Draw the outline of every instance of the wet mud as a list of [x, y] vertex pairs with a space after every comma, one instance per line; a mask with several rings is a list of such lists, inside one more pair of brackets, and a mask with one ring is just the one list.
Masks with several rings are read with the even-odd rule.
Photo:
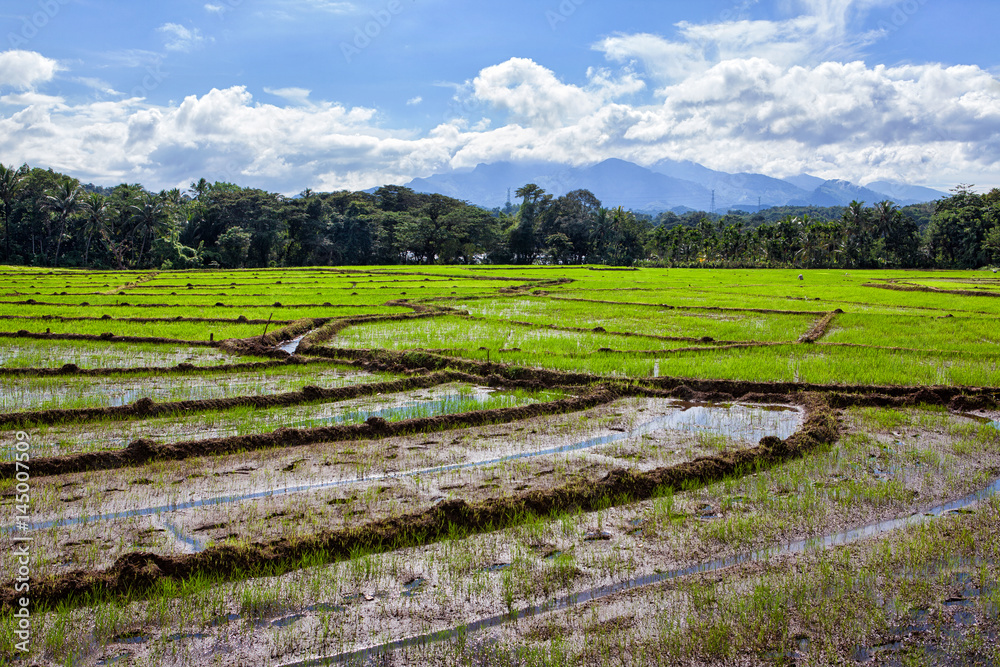
[[835, 311], [828, 313], [823, 317], [807, 332], [800, 337], [798, 343], [815, 343], [827, 333], [837, 314], [843, 313], [839, 308]]
[[[391, 422], [375, 417], [360, 425], [341, 425], [300, 429], [282, 428], [270, 433], [161, 444], [148, 439], [133, 440], [125, 449], [33, 459], [32, 476], [46, 476], [93, 470], [105, 470], [144, 465], [155, 461], [178, 460], [199, 456], [215, 456], [237, 452], [306, 445], [326, 441], [376, 439], [407, 433], [436, 431], [528, 419], [533, 417], [581, 411], [612, 401], [624, 395], [607, 388], [601, 388], [583, 396], [517, 407], [484, 410]], [[460, 373], [448, 372], [382, 383], [327, 389], [308, 387], [301, 392], [267, 397], [258, 396], [173, 403], [170, 411], [164, 410], [158, 414], [178, 413], [185, 404], [189, 410], [202, 410], [249, 405], [268, 407], [314, 401], [339, 401], [362, 396], [433, 386], [452, 381], [474, 382], [480, 379]], [[70, 411], [47, 411], [50, 419], [60, 412], [141, 417], [157, 416], [158, 404], [145, 399], [128, 406]], [[16, 475], [15, 462], [0, 463], [0, 479], [10, 479]]]
[[[72, 600], [91, 600], [95, 597], [142, 596], [163, 579], [184, 580], [197, 575], [225, 579], [274, 574], [299, 568], [304, 563], [328, 562], [345, 559], [360, 552], [381, 552], [438, 541], [449, 534], [491, 531], [517, 524], [532, 516], [549, 516], [557, 512], [574, 509], [586, 512], [650, 498], [666, 489], [681, 490], [762, 469], [802, 455], [819, 446], [836, 441], [839, 432], [836, 416], [822, 396], [812, 394], [798, 397], [807, 414], [802, 429], [784, 440], [772, 436], [763, 438], [755, 448], [731, 451], [645, 472], [617, 468], [596, 482], [572, 482], [550, 489], [533, 491], [470, 503], [460, 499], [445, 500], [427, 510], [339, 530], [324, 530], [312, 536], [246, 545], [218, 544], [196, 554], [169, 556], [137, 551], [120, 557], [110, 569], [97, 572], [78, 571], [40, 581], [32, 587], [34, 603], [44, 608]], [[551, 409], [555, 404], [616, 398], [612, 392], [605, 390], [584, 398], [513, 408], [503, 411], [538, 412], [536, 408]], [[11, 611], [17, 603], [11, 584], [0, 595], [0, 609]], [[374, 422], [359, 428], [390, 431], [406, 422], [389, 424]], [[490, 410], [455, 416], [470, 422], [471, 418], [486, 419]], [[256, 435], [234, 439], [250, 444]], [[434, 417], [424, 421], [447, 421]]]

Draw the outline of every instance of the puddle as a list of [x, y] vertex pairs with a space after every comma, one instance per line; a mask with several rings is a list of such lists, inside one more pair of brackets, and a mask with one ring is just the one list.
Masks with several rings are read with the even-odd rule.
[[149, 638], [136, 632], [128, 633], [114, 637], [112, 641], [115, 643], [128, 644], [142, 644], [147, 642]]
[[[420, 647], [500, 626], [518, 620], [565, 609], [637, 588], [692, 575], [726, 569], [743, 563], [767, 561], [781, 555], [801, 553], [845, 545], [883, 534], [896, 529], [915, 525], [943, 515], [954, 509], [974, 506], [982, 501], [1000, 493], [1000, 477], [986, 488], [962, 498], [904, 518], [889, 520], [826, 536], [806, 539], [771, 548], [701, 563], [678, 569], [645, 575], [617, 583], [590, 589], [518, 610], [515, 614], [507, 613], [476, 620], [460, 628], [451, 628], [394, 641], [360, 650], [285, 664], [281, 667], [318, 667], [331, 664], [362, 663], [411, 647]], [[851, 658], [858, 662], [873, 660], [878, 654], [895, 650], [901, 646], [901, 641], [872, 647], [856, 646]], [[553, 552], [545, 558], [555, 558], [561, 552]]]
[[289, 354], [295, 354], [297, 351], [299, 346], [305, 335], [293, 339], [283, 344], [279, 345], [277, 349], [285, 352]]
[[802, 422], [800, 409], [789, 406], [752, 406], [740, 404], [702, 404], [679, 402], [680, 410], [660, 418], [658, 428], [710, 434], [755, 444], [765, 436], [775, 436], [784, 440], [799, 429]]
[[870, 661], [876, 658], [879, 654], [889, 652], [895, 652], [902, 648], [902, 642], [892, 642], [872, 647], [865, 647], [859, 646], [855, 647], [851, 653], [850, 660], [861, 663]]
[[426, 579], [420, 577], [416, 577], [403, 585], [403, 590], [401, 594], [402, 597], [414, 597], [423, 591], [427, 583]]
[[[31, 524], [31, 530], [45, 530], [53, 527], [157, 515], [189, 509], [221, 505], [339, 487], [361, 483], [439, 474], [582, 450], [638, 437], [661, 430], [675, 430], [716, 433], [755, 440], [771, 435], [785, 439], [801, 427], [802, 410], [785, 406], [711, 405], [698, 405], [685, 402], [672, 402], [668, 405], [681, 408], [642, 424], [631, 431], [615, 432], [574, 443], [532, 451], [515, 453], [488, 459], [440, 466], [284, 487], [276, 487], [260, 491], [230, 495], [97, 515], [64, 518]], [[491, 394], [485, 391], [476, 394], [447, 396], [443, 399], [420, 402], [421, 409], [436, 410], [468, 403], [456, 399], [474, 397], [476, 401], [485, 401]], [[363, 418], [374, 417], [390, 418], [405, 411], [412, 410], [415, 403], [405, 406], [360, 413]], [[174, 533], [177, 538], [196, 551], [204, 549], [199, 541]], [[345, 420], [343, 415], [307, 422], [311, 424], [332, 424]], [[13, 526], [3, 526], [0, 535], [12, 532]]]
[[305, 617], [305, 614], [296, 614], [272, 621], [270, 624], [273, 627], [286, 627], [291, 625]]
[[163, 522], [163, 524], [169, 532], [173, 535], [176, 540], [180, 542], [186, 547], [185, 551], [192, 552], [201, 552], [204, 548], [204, 544], [199, 540], [186, 534], [174, 524], [169, 522]]

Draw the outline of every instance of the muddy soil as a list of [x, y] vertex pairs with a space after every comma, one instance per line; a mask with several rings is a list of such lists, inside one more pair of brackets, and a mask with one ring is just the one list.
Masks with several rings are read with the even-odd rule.
[[[516, 424], [469, 429], [429, 436], [418, 435], [363, 442], [336, 442], [244, 455], [170, 463], [130, 474], [124, 480], [118, 471], [59, 476], [52, 482], [57, 492], [33, 508], [36, 523], [118, 514], [116, 519], [63, 526], [41, 540], [55, 554], [62, 543], [79, 543], [83, 538], [112, 545], [96, 554], [83, 553], [59, 562], [53, 572], [70, 569], [107, 567], [121, 554], [124, 545], [136, 544], [158, 553], [183, 553], [214, 541], [306, 536], [328, 526], [348, 526], [430, 508], [454, 497], [476, 504], [504, 492], [548, 491], [567, 482], [596, 482], [613, 469], [629, 466], [638, 471], [647, 471], [717, 454], [728, 449], [753, 446], [759, 434], [789, 434], [799, 428], [801, 416], [787, 407], [779, 414], [785, 422], [758, 423], [770, 414], [762, 410], [738, 417], [738, 425], [727, 422], [728, 408], [699, 406], [660, 399], [629, 399], [574, 415], [534, 419]], [[734, 440], [716, 432], [733, 427], [749, 436]], [[182, 532], [186, 540], [163, 528], [163, 521]], [[671, 417], [670, 429], [657, 427], [663, 415]], [[149, 508], [157, 511], [135, 516]]]
[[[965, 443], [980, 421], [930, 410], [906, 408], [894, 425], [874, 425], [872, 415], [856, 409], [844, 414], [841, 443], [776, 468], [632, 504], [584, 513], [570, 512], [506, 529], [294, 572], [277, 577], [225, 584], [207, 598], [173, 599], [164, 618], [160, 603], [136, 602], [96, 646], [91, 640], [84, 610], [78, 610], [80, 641], [87, 643], [92, 658], [127, 653], [134, 658], [179, 665], [195, 656], [228, 665], [257, 661], [285, 664], [451, 627], [638, 576], [660, 572], [867, 522], [872, 518], [902, 517], [972, 489], [997, 461], [997, 442], [981, 442], [974, 451]], [[467, 642], [487, 641], [501, 651], [538, 645], [563, 636], [566, 650], [583, 651], [582, 661], [600, 665], [600, 654], [586, 654], [587, 644], [636, 629], [634, 642], [662, 636], [647, 630], [671, 608], [684, 619], [683, 608], [699, 589], [694, 583], [647, 587], [574, 610], [530, 618], [482, 636], [469, 635]], [[929, 460], [932, 451], [940, 457], [938, 463], [903, 481], [899, 490], [884, 497], [864, 493], [865, 488], [886, 486], [869, 465], [874, 453], [888, 461]], [[809, 564], [798, 557], [712, 575], [706, 582], [730, 582], [741, 590], [782, 567], [794, 574]], [[953, 614], [956, 608], [944, 606], [952, 595], [946, 586], [932, 591], [939, 599], [934, 613]], [[412, 651], [390, 658], [386, 664], [411, 664], [427, 654]], [[148, 569], [170, 567], [169, 561], [146, 561]], [[144, 637], [145, 641], [129, 642], [127, 637]]]

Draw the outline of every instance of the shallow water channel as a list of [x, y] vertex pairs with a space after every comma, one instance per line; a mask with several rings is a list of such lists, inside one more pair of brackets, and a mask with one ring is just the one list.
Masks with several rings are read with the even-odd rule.
[[[33, 530], [139, 517], [154, 516], [196, 508], [215, 506], [357, 484], [459, 471], [526, 459], [584, 450], [608, 444], [636, 438], [662, 430], [675, 430], [713, 435], [753, 443], [766, 436], [776, 436], [783, 439], [793, 434], [802, 425], [802, 411], [794, 407], [732, 404], [698, 404], [672, 400], [667, 412], [641, 424], [629, 431], [616, 432], [558, 446], [529, 451], [515, 451], [488, 458], [440, 466], [347, 478], [323, 480], [301, 485], [279, 486], [242, 493], [85, 516], [68, 517], [32, 524]], [[404, 405], [350, 415], [353, 418], [383, 417], [390, 420], [412, 413], [413, 405]], [[205, 547], [202, 542], [182, 531], [161, 517], [164, 525], [189, 551], [200, 551]], [[419, 402], [420, 409], [436, 414], [444, 413], [448, 403], [453, 397], [446, 396], [438, 400]], [[299, 422], [296, 426], [333, 424], [344, 421], [345, 417], [341, 415]], [[485, 401], [491, 393], [485, 390], [469, 395], [480, 401]], [[4, 526], [0, 533], [9, 533], [13, 527]]]

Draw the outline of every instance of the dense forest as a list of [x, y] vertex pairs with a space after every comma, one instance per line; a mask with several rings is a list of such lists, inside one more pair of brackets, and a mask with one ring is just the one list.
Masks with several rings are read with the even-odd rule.
[[420, 194], [402, 186], [384, 186], [372, 192], [303, 193], [293, 198], [223, 182], [197, 181], [189, 189], [152, 192], [135, 183], [102, 189], [48, 169], [0, 166], [4, 263], [22, 265], [121, 269], [442, 263], [530, 264], [535, 263], [736, 267], [977, 268], [1000, 262], [1000, 188], [981, 195], [962, 185], [938, 202], [901, 209], [888, 201], [831, 208], [774, 208], [757, 213], [731, 212], [721, 216], [700, 212], [651, 216], [604, 206], [590, 191], [578, 190], [557, 198], [531, 183], [516, 190], [517, 203], [490, 211], [440, 194]]

